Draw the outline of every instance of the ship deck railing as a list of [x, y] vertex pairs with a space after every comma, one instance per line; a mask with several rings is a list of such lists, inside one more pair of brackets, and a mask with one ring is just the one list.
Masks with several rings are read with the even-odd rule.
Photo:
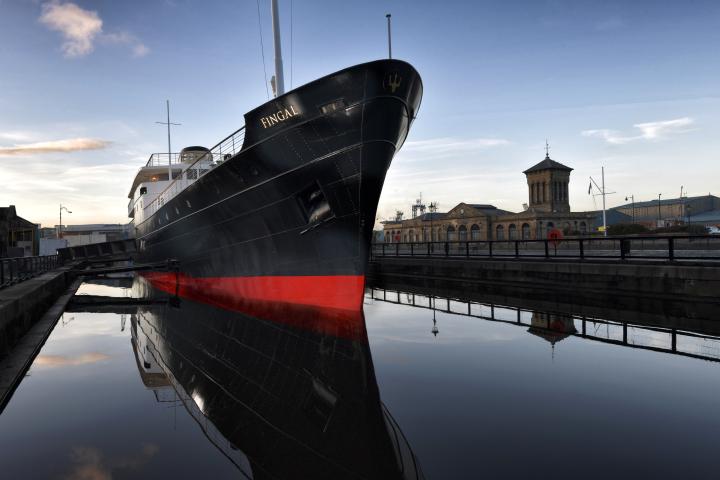
[[172, 174], [173, 180], [154, 200], [144, 207], [145, 219], [156, 213], [164, 205], [208, 172], [237, 154], [242, 150], [245, 132], [245, 127], [243, 126], [223, 139], [210, 149], [210, 153], [202, 156], [191, 164], [184, 164], [178, 161], [180, 155], [176, 153], [154, 153], [150, 157], [146, 166], [183, 165], [182, 170], [173, 169]]

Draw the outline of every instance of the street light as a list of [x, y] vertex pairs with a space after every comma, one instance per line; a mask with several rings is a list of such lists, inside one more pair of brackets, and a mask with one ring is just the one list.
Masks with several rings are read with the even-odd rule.
[[59, 222], [57, 234], [59, 240], [62, 236], [62, 230], [61, 232], [62, 226], [62, 214], [63, 210], [64, 210], [69, 214], [73, 213], [69, 209], [61, 204], [60, 203], [59, 214]]
[[660, 227], [661, 217], [661, 193], [659, 193], [658, 196], [658, 218], [657, 225], [658, 229]]
[[635, 221], [635, 212], [634, 199], [634, 195], [630, 195], [625, 197], [625, 201], [628, 201], [628, 199], [631, 199], [632, 203], [632, 222], [634, 225]]

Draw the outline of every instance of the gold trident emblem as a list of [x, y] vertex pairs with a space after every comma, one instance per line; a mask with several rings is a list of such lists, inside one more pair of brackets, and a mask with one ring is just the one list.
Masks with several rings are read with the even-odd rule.
[[387, 75], [385, 82], [386, 84], [386, 88], [390, 87], [391, 93], [395, 93], [395, 91], [401, 86], [402, 79], [396, 71], [392, 73]]

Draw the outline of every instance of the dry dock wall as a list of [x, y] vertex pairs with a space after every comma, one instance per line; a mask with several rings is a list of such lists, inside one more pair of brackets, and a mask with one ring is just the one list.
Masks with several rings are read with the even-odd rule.
[[674, 297], [679, 300], [697, 298], [717, 301], [720, 296], [720, 266], [681, 265], [675, 264], [641, 262], [637, 263], [623, 262], [488, 260], [482, 259], [435, 259], [383, 257], [371, 262], [369, 272], [370, 276], [423, 277], [490, 284], [500, 286], [529, 288], [560, 289], [569, 292], [621, 292], [626, 295]]
[[66, 266], [51, 271], [7, 288], [0, 290], [0, 358], [6, 355], [13, 346], [32, 326], [34, 322], [41, 318], [45, 312], [68, 287], [73, 279], [71, 270], [74, 266]]

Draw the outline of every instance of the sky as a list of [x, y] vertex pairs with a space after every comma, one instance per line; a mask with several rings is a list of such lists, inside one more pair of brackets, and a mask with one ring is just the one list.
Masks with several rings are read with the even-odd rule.
[[[295, 87], [344, 67], [388, 56], [385, 13], [392, 13], [393, 56], [412, 63], [424, 79], [423, 103], [406, 143], [390, 165], [378, 210], [378, 220], [389, 218], [399, 209], [407, 215], [420, 192], [425, 203], [436, 201], [443, 212], [460, 202], [493, 204], [505, 210], [520, 211], [528, 199], [523, 170], [544, 159], [546, 138], [553, 159], [573, 168], [569, 189], [572, 210], [600, 209], [601, 199], [587, 193], [590, 175], [599, 182], [604, 167], [608, 206], [623, 204], [630, 194], [638, 201], [677, 197], [682, 186], [689, 196], [720, 193], [720, 3], [716, 1], [452, 0], [434, 1], [414, 0], [279, 0], [286, 85]], [[172, 130], [173, 151], [188, 145], [212, 145], [242, 125], [244, 113], [268, 100], [266, 82], [273, 64], [269, 0], [205, 1], [182, 0], [132, 1], [0, 0], [0, 205], [16, 204], [19, 215], [47, 227], [57, 224], [60, 203], [73, 212], [63, 216], [64, 224], [127, 223], [127, 194], [134, 175], [152, 153], [167, 151], [166, 128], [154, 122], [165, 120], [165, 100], [170, 99], [172, 121], [183, 124]]]

